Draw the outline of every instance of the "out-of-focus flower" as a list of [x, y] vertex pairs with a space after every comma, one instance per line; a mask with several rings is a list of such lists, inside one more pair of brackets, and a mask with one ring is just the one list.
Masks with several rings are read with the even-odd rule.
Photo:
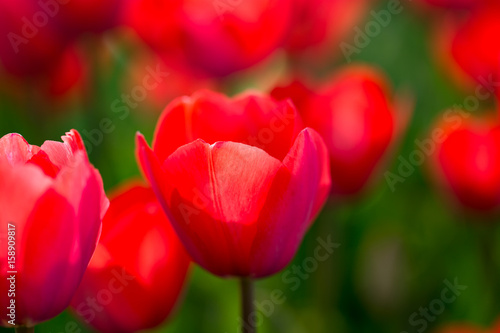
[[275, 88], [270, 95], [279, 100], [290, 98], [295, 102], [306, 126], [313, 128], [322, 136], [329, 150], [333, 196], [348, 196], [356, 194], [363, 189], [374, 173], [389, 148], [405, 127], [407, 121], [402, 118], [409, 116], [401, 112], [406, 110], [396, 110], [397, 106], [391, 99], [389, 88], [384, 75], [372, 68], [365, 66], [354, 66], [343, 69], [316, 89], [309, 88], [299, 79], [287, 86]]
[[20, 76], [29, 76], [46, 72], [46, 70], [54, 65], [66, 46], [67, 42], [58, 26], [57, 21], [51, 17], [41, 8], [37, 2], [29, 0], [20, 0], [16, 1], [0, 0], [0, 34], [2, 37], [0, 40], [0, 60], [5, 70], [10, 73]]
[[299, 113], [307, 110], [308, 106], [311, 101], [317, 94], [313, 91], [312, 86], [309, 82], [305, 82], [305, 79], [297, 77], [295, 77], [286, 85], [273, 88], [270, 94], [274, 98], [279, 101], [290, 99], [296, 107]]
[[4, 37], [0, 41], [0, 62], [6, 72], [23, 78], [30, 77], [51, 77], [53, 69], [61, 67], [59, 64], [71, 43], [87, 32], [101, 32], [114, 26], [118, 23], [119, 15], [120, 1], [116, 0], [97, 1], [73, 0], [69, 1], [49, 0], [38, 1], [26, 0], [11, 1], [5, 0], [0, 0], [0, 35]]
[[224, 76], [251, 66], [269, 56], [275, 49], [281, 45], [289, 29], [291, 14], [291, 5], [290, 0], [257, 0], [253, 1], [235, 0], [229, 1], [211, 0], [163, 1], [151, 0], [129, 0], [125, 15], [125, 21], [133, 27], [144, 40], [166, 59], [173, 64], [186, 62], [190, 65], [211, 75], [218, 76]]
[[436, 128], [443, 132], [442, 140], [438, 145], [431, 161], [432, 173], [438, 184], [453, 198], [466, 209], [489, 212], [499, 207], [500, 203], [500, 126], [497, 120], [492, 118], [468, 118], [458, 122], [446, 122], [438, 123]]
[[[5, 74], [0, 82], [0, 90], [22, 105], [26, 99], [26, 95], [29, 94], [33, 104], [38, 106], [36, 112], [54, 112], [65, 105], [69, 98], [77, 96], [83, 92], [87, 82], [88, 76], [87, 64], [85, 63], [80, 50], [74, 46], [69, 46], [60, 54], [58, 54], [56, 62], [45, 68], [44, 72], [26, 77]], [[50, 105], [50, 108], [44, 108], [45, 105]], [[36, 105], [40, 101], [42, 105]]]
[[465, 20], [452, 15], [445, 19], [441, 20], [437, 31], [436, 50], [443, 63], [458, 80], [458, 83], [471, 85], [465, 80], [467, 77], [491, 89], [494, 85], [499, 76], [500, 70], [500, 44], [493, 42], [500, 33], [500, 4], [493, 2], [489, 2], [471, 11]]
[[294, 107], [290, 102], [276, 103], [268, 96], [251, 93], [246, 93], [232, 99], [209, 91], [201, 91], [190, 97], [181, 97], [172, 102], [165, 110], [157, 126], [152, 151], [142, 136], [138, 134], [137, 151], [140, 164], [185, 247], [195, 262], [214, 274], [221, 276], [240, 276], [263, 277], [276, 273], [287, 265], [294, 255], [306, 231], [321, 208], [329, 192], [330, 182], [327, 150], [321, 137], [312, 129], [303, 129]]
[[[185, 282], [190, 260], [151, 189], [139, 184], [128, 183], [112, 195], [109, 209], [104, 217], [102, 234], [98, 246], [81, 283], [72, 301], [72, 308], [89, 324], [100, 332], [135, 332], [157, 326], [167, 318], [175, 306], [183, 289]], [[96, 311], [89, 299], [97, 301], [100, 311]]]
[[51, 9], [54, 17], [58, 22], [61, 27], [66, 34], [71, 34], [75, 37], [82, 33], [92, 32], [99, 33], [104, 31], [113, 27], [118, 23], [120, 10], [123, 5], [120, 0], [71, 0], [65, 1], [61, 5], [59, 0], [50, 0], [46, 2], [51, 4]]
[[321, 0], [317, 1], [299, 0], [292, 0], [293, 6], [293, 22], [291, 26], [291, 30], [285, 43], [285, 48], [291, 53], [293, 57], [305, 58], [309, 67], [312, 60], [315, 64], [320, 60], [325, 61], [329, 59], [340, 50], [338, 46], [343, 39], [348, 37], [354, 33], [353, 29], [371, 7], [373, 0]]
[[40, 78], [42, 80], [42, 84], [45, 88], [45, 92], [49, 97], [56, 98], [63, 96], [73, 89], [80, 87], [82, 90], [85, 84], [87, 72], [84, 62], [81, 55], [77, 49], [73, 47], [68, 47], [61, 56], [59, 62], [49, 71], [48, 75]]
[[10, 306], [8, 271], [16, 271], [15, 276], [15, 324], [30, 326], [49, 319], [57, 315], [67, 307], [82, 278], [86, 268], [93, 254], [100, 234], [101, 220], [108, 206], [108, 201], [104, 193], [101, 177], [89, 162], [79, 133], [73, 130], [63, 137], [64, 143], [47, 141], [40, 147], [29, 145], [19, 134], [8, 134], [0, 139], [0, 239], [1, 244], [8, 244], [8, 225], [14, 225], [15, 235], [15, 254], [7, 256], [7, 251], [0, 252], [0, 289], [1, 325], [8, 325], [7, 307]]

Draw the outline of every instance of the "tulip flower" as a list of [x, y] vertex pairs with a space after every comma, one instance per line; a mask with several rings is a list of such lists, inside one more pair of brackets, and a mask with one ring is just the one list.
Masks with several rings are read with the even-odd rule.
[[41, 88], [40, 90], [45, 93], [45, 95], [53, 100], [63, 97], [73, 91], [77, 91], [82, 90], [87, 78], [87, 73], [85, 64], [81, 52], [74, 47], [68, 47], [61, 56], [58, 64], [50, 68], [46, 76], [38, 77]]
[[263, 60], [282, 44], [289, 29], [291, 16], [291, 7], [290, 0], [257, 0], [253, 1], [233, 0], [229, 1], [213, 0], [189, 0], [185, 1], [147, 0], [130, 0], [124, 14], [124, 20], [155, 50], [172, 63], [182, 63], [181, 67], [188, 65], [213, 76], [225, 76], [237, 71], [247, 68]]
[[465, 118], [460, 122], [442, 122], [435, 126], [434, 131], [438, 130], [443, 132], [443, 140], [438, 145], [431, 164], [433, 175], [438, 183], [452, 199], [465, 208], [479, 212], [490, 212], [500, 207], [500, 124], [492, 118]]
[[0, 41], [0, 62], [7, 73], [22, 77], [43, 76], [50, 77], [50, 71], [59, 64], [61, 56], [65, 51], [70, 43], [86, 32], [100, 32], [117, 24], [120, 1], [116, 0], [99, 1], [79, 0], [64, 1], [50, 0], [35, 1], [31, 0], [0, 0], [0, 35], [4, 36]]
[[360, 192], [374, 175], [378, 167], [392, 144], [405, 126], [408, 114], [407, 110], [397, 110], [396, 103], [391, 101], [386, 81], [382, 74], [371, 68], [362, 66], [352, 66], [341, 71], [314, 90], [299, 79], [287, 86], [275, 88], [270, 94], [278, 100], [290, 98], [299, 106], [298, 110], [304, 120], [305, 125], [315, 129], [323, 138], [328, 148], [330, 161], [333, 197], [351, 196]]
[[108, 206], [108, 201], [104, 193], [101, 177], [89, 162], [81, 136], [73, 129], [63, 137], [63, 142], [46, 141], [41, 147], [30, 145], [19, 134], [8, 134], [0, 139], [0, 240], [2, 245], [9, 244], [9, 254], [6, 249], [0, 252], [0, 291], [1, 325], [8, 327], [32, 326], [56, 316], [68, 306], [77, 287], [94, 252], [100, 234], [101, 220]]
[[[158, 122], [152, 150], [147, 144], [142, 134], [137, 136], [137, 151], [140, 165], [183, 244], [194, 261], [207, 270], [218, 276], [236, 276], [242, 278], [243, 295], [250, 297], [248, 279], [265, 277], [280, 271], [291, 261], [306, 231], [324, 203], [328, 194], [330, 183], [327, 150], [321, 137], [312, 129], [303, 129], [295, 109], [290, 102], [277, 103], [267, 96], [254, 93], [245, 93], [232, 99], [209, 91], [201, 91], [189, 97], [180, 97], [167, 106]], [[244, 319], [252, 302], [246, 297]]]
[[327, 61], [331, 61], [332, 54], [336, 54], [341, 50], [338, 46], [343, 40], [348, 38], [354, 34], [354, 28], [362, 19], [371, 7], [373, 1], [369, 0], [321, 0], [317, 1], [299, 0], [292, 0], [293, 8], [292, 25], [284, 46], [289, 53], [295, 58], [303, 59], [305, 64], [309, 66], [313, 65], [319, 61], [323, 64]]
[[298, 112], [302, 112], [308, 108], [308, 105], [313, 97], [317, 96], [312, 88], [312, 84], [308, 82], [301, 78], [295, 78], [285, 86], [279, 86], [274, 88], [270, 93], [272, 97], [279, 101], [290, 99], [297, 108]]
[[[459, 20], [455, 18], [450, 18], [442, 21], [441, 25], [438, 26], [437, 39], [436, 43], [438, 54], [441, 55], [442, 61], [452, 74], [462, 85], [466, 84], [472, 88], [475, 88], [476, 82], [484, 86], [491, 91], [495, 88], [499, 77], [500, 69], [500, 47], [498, 43], [491, 43], [500, 33], [500, 5], [496, 2], [486, 2], [472, 11], [465, 20]], [[473, 84], [469, 84], [471, 79]]]
[[80, 33], [91, 32], [99, 33], [118, 24], [119, 13], [122, 6], [122, 2], [118, 0], [71, 0], [61, 4], [56, 0], [46, 2], [52, 4], [50, 8], [55, 14], [54, 16], [57, 20], [59, 24], [66, 34], [73, 34], [76, 38]]
[[99, 332], [134, 332], [155, 327], [165, 320], [172, 311], [178, 300], [185, 282], [190, 260], [151, 189], [139, 184], [131, 182], [117, 190], [110, 200], [110, 206], [103, 220], [103, 230], [98, 246], [72, 302], [72, 307], [79, 316]]
[[0, 61], [7, 72], [23, 77], [35, 75], [43, 73], [50, 67], [56, 64], [59, 56], [63, 51], [67, 44], [67, 40], [62, 34], [55, 20], [39, 7], [35, 1], [29, 0], [20, 0], [16, 1], [0, 0], [0, 35], [3, 36], [0, 40]]

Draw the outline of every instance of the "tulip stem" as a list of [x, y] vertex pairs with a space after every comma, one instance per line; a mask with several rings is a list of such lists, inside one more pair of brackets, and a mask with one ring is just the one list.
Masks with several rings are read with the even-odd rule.
[[17, 327], [15, 330], [16, 333], [33, 333], [35, 330], [33, 326], [29, 327], [24, 326], [20, 327]]
[[242, 333], [255, 333], [256, 331], [255, 323], [254, 304], [254, 283], [252, 279], [243, 277], [240, 282], [241, 293], [242, 315], [241, 325], [242, 329]]

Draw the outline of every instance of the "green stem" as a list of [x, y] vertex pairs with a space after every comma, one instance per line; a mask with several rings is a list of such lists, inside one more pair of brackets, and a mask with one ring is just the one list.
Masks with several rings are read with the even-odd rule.
[[255, 322], [254, 303], [254, 281], [250, 278], [242, 278], [240, 282], [241, 295], [242, 313], [242, 319], [241, 323], [242, 329], [242, 333], [255, 333], [256, 331]]
[[18, 333], [34, 333], [35, 329], [34, 330], [34, 326], [30, 327], [22, 326], [23, 327], [19, 327], [15, 328], [15, 332]]

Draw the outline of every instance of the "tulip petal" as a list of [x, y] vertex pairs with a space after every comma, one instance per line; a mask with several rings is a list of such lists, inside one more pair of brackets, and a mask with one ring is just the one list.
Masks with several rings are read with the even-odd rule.
[[16, 291], [18, 294], [16, 299], [20, 300], [20, 311], [25, 312], [35, 322], [43, 321], [58, 314], [67, 307], [75, 290], [83, 274], [76, 278], [74, 276], [74, 268], [80, 262], [74, 262], [71, 257], [72, 250], [75, 233], [75, 227], [73, 222], [75, 215], [74, 209], [65, 198], [54, 190], [50, 189], [40, 198], [34, 207], [27, 221], [20, 247], [20, 257], [18, 280], [19, 286]]
[[305, 233], [327, 198], [331, 183], [327, 149], [324, 142], [318, 133], [311, 129], [307, 128], [300, 133], [293, 146], [283, 163], [287, 171], [278, 173], [268, 196], [268, 200], [262, 210], [262, 215], [259, 221], [258, 231], [253, 245], [251, 262], [253, 263], [252, 271], [256, 277], [262, 277], [273, 274], [285, 267], [290, 261], [296, 252]]
[[222, 94], [203, 90], [197, 92], [191, 97], [181, 97], [170, 104], [162, 114], [157, 127], [153, 144], [153, 149], [159, 161], [163, 161], [179, 147], [200, 138], [209, 143], [220, 141], [230, 141], [248, 144], [262, 149], [275, 158], [282, 160], [288, 152], [296, 136], [302, 127], [302, 123], [294, 106], [288, 101], [278, 103], [267, 97], [253, 92], [248, 92], [231, 99]]
[[86, 152], [83, 141], [79, 133], [75, 130], [71, 130], [70, 132], [67, 132], [65, 136], [62, 136], [63, 143], [49, 140], [45, 141], [40, 148], [48, 155], [53, 164], [60, 168], [67, 166], [72, 166], [72, 156], [78, 152], [82, 152], [86, 157]]
[[172, 190], [170, 183], [166, 181], [165, 176], [158, 158], [148, 145], [143, 135], [137, 132], [136, 139], [136, 153], [139, 164], [144, 175], [151, 185], [154, 192], [163, 208], [164, 208], [168, 218], [172, 219], [173, 216], [167, 206], [167, 198], [169, 198]]
[[176, 99], [170, 103], [162, 113], [158, 122], [155, 132], [153, 144], [153, 149], [157, 157], [160, 161], [164, 160], [178, 148], [184, 144], [193, 140], [192, 133], [190, 134], [188, 130], [191, 125], [191, 107], [193, 103], [192, 98], [184, 96]]
[[13, 165], [26, 163], [29, 159], [41, 149], [36, 146], [29, 145], [27, 141], [20, 135], [16, 133], [12, 133], [4, 136], [0, 139], [0, 161], [6, 161]]
[[241, 105], [244, 110], [246, 130], [247, 134], [246, 141], [241, 142], [259, 147], [275, 158], [282, 160], [287, 154], [300, 130], [304, 127], [301, 119], [295, 107], [290, 100], [276, 103], [268, 98], [263, 98], [258, 95], [248, 93], [235, 98], [235, 105]]
[[73, 158], [74, 167], [62, 169], [55, 181], [54, 188], [57, 192], [64, 196], [72, 206], [75, 211], [76, 217], [75, 221], [77, 232], [77, 237], [73, 243], [74, 246], [72, 252], [73, 260], [85, 263], [86, 266], [94, 251], [100, 234], [101, 222], [102, 216], [109, 206], [109, 202], [103, 191], [102, 182], [101, 178], [98, 173], [89, 163], [86, 156], [79, 151]]
[[[0, 221], [4, 226], [8, 223], [15, 223], [19, 228], [23, 227], [32, 208], [43, 193], [48, 190], [52, 183], [52, 179], [44, 175], [42, 171], [37, 167], [29, 164], [15, 167], [0, 162]], [[2, 228], [1, 232], [7, 229]], [[6, 253], [1, 253], [0, 255], [4, 255]]]
[[55, 178], [59, 171], [59, 168], [53, 164], [50, 160], [48, 156], [44, 151], [40, 150], [40, 151], [32, 156], [27, 163], [36, 165], [48, 176], [52, 178]]

